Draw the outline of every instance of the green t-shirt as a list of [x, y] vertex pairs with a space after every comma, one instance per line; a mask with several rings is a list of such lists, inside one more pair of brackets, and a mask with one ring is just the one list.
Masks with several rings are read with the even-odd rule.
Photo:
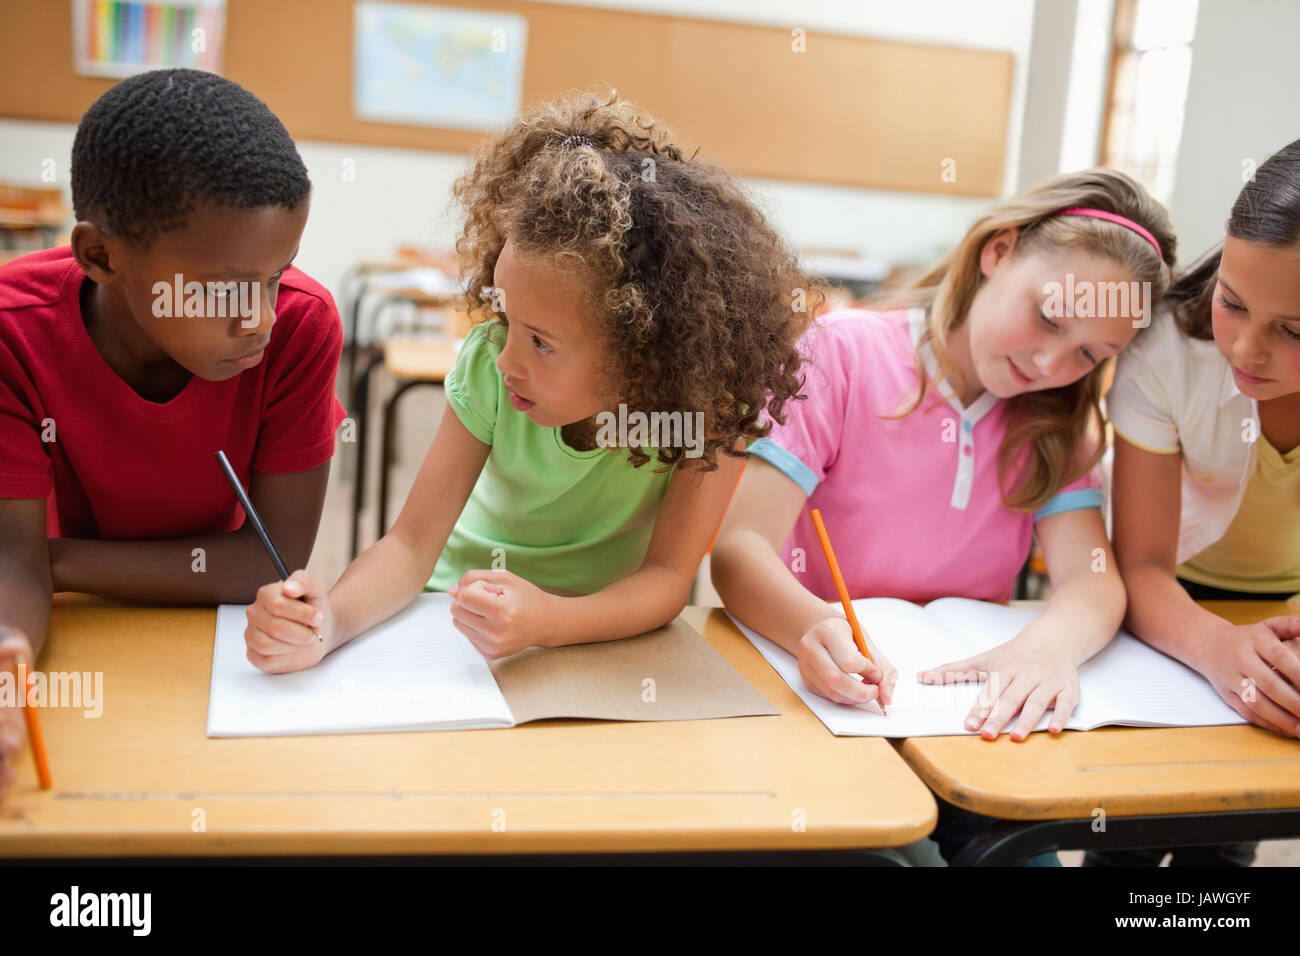
[[512, 406], [496, 363], [505, 343], [505, 326], [494, 320], [473, 326], [444, 385], [448, 402], [469, 432], [492, 448], [482, 471], [424, 590], [445, 591], [471, 569], [503, 568], [543, 587], [584, 594], [591, 593], [636, 570], [644, 558], [672, 471], [665, 472], [653, 459], [638, 469], [630, 465], [626, 447], [576, 451], [565, 444], [559, 428], [541, 428]]

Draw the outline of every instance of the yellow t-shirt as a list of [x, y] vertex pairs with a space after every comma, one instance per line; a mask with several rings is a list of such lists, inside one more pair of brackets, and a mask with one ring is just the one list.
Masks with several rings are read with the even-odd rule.
[[1261, 435], [1257, 441], [1257, 467], [1248, 485], [1240, 507], [1224, 535], [1219, 540], [1178, 567], [1179, 576], [1200, 584], [1244, 592], [1300, 591], [1300, 446], [1282, 455]]

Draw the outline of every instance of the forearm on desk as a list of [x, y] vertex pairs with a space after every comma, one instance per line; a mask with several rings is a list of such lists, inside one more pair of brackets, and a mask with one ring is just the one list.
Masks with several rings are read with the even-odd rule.
[[16, 627], [28, 638], [34, 656], [38, 656], [45, 640], [52, 604], [52, 586], [48, 560], [44, 555], [26, 556], [7, 553], [0, 549], [0, 626]]
[[578, 596], [555, 596], [555, 619], [544, 646], [556, 646], [607, 641], [637, 635], [666, 625], [682, 612], [689, 598], [692, 580], [665, 565], [646, 563], [633, 572], [590, 594]]
[[[254, 601], [258, 587], [278, 577], [278, 572], [255, 532], [248, 525], [238, 531], [178, 539], [139, 541], [109, 541], [59, 538], [49, 540], [49, 559], [54, 591], [74, 591], [169, 604], [242, 604]], [[290, 568], [305, 565], [308, 555], [282, 554]]]
[[1115, 571], [1095, 572], [1089, 569], [1076, 571], [1056, 586], [1042, 615], [1014, 640], [1030, 646], [1052, 647], [1053, 652], [1067, 655], [1072, 665], [1077, 667], [1103, 649], [1115, 635], [1123, 623], [1126, 599], [1124, 586], [1120, 577]]
[[727, 607], [740, 621], [793, 654], [797, 654], [800, 638], [818, 622], [839, 613], [803, 586], [764, 537], [754, 531], [740, 531], [715, 544], [712, 560], [713, 583]]
[[1201, 656], [1206, 644], [1207, 633], [1230, 625], [1226, 620], [1199, 606], [1178, 582], [1176, 576], [1166, 568], [1147, 561], [1137, 560], [1123, 563], [1121, 569], [1129, 594], [1126, 622], [1129, 630], [1151, 646], [1203, 673]]
[[353, 561], [327, 594], [334, 619], [334, 634], [330, 650], [344, 644], [407, 607], [427, 584], [436, 564], [436, 557], [432, 564], [397, 531], [390, 531]]

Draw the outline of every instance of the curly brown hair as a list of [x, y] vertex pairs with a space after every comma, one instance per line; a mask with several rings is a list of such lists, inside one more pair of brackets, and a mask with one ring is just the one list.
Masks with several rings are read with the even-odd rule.
[[[579, 260], [592, 289], [593, 324], [604, 341], [607, 364], [602, 372], [631, 411], [704, 412], [705, 439], [699, 464], [704, 471], [717, 470], [717, 451], [741, 458], [738, 441], [764, 437], [771, 427], [762, 414], [784, 423], [784, 407], [802, 388], [796, 344], [823, 297], [823, 288], [799, 269], [796, 257], [724, 168], [686, 153], [662, 124], [612, 91], [574, 94], [532, 107], [478, 153], [473, 169], [458, 180], [452, 193], [468, 214], [456, 247], [468, 277], [465, 306], [476, 323], [494, 316], [482, 293], [493, 286], [496, 263], [508, 239], [525, 253]], [[683, 447], [657, 448], [657, 461], [669, 468], [684, 457]], [[638, 468], [652, 459], [643, 447], [630, 447], [630, 462]]]

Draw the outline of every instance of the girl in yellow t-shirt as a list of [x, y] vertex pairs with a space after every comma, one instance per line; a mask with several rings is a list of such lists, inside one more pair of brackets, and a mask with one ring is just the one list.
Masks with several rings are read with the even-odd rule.
[[[1209, 599], [1285, 600], [1300, 589], [1300, 186], [1300, 140], [1270, 156], [1241, 191], [1233, 207], [1224, 243], [1178, 279], [1168, 296], [1170, 309], [1138, 343], [1121, 355], [1107, 407], [1116, 432], [1113, 490], [1113, 545], [1128, 592], [1128, 629], [1151, 645], [1202, 673], [1237, 714], [1284, 737], [1300, 737], [1300, 614], [1275, 616], [1253, 624], [1233, 625], [1194, 602]], [[1183, 847], [1174, 851], [1174, 863], [1249, 865], [1255, 844], [1234, 844], [1222, 847]], [[1088, 864], [1159, 864], [1165, 849], [1087, 855]]]

